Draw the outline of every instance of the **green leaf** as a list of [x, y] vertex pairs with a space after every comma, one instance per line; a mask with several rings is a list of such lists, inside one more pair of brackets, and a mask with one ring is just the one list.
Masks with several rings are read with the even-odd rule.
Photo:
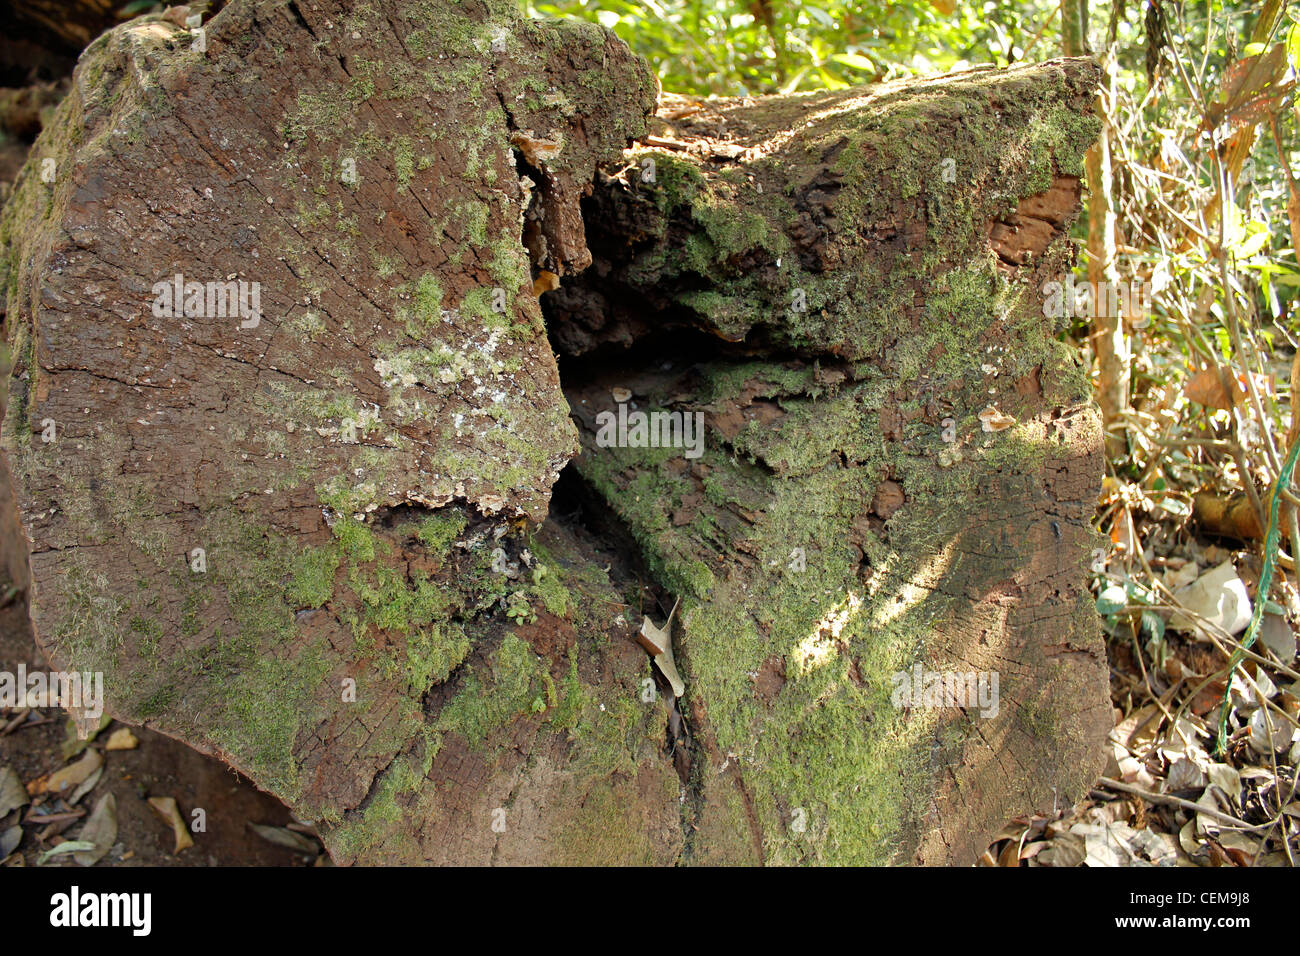
[[877, 72], [878, 68], [876, 64], [868, 58], [856, 53], [838, 53], [831, 56], [830, 59], [855, 69], [873, 72]]
[[1128, 596], [1124, 587], [1117, 584], [1111, 584], [1098, 595], [1096, 605], [1098, 613], [1105, 617], [1123, 611], [1128, 603]]
[[74, 841], [67, 841], [43, 853], [38, 857], [36, 866], [42, 866], [51, 858], [72, 853], [91, 851], [95, 850], [95, 843], [88, 841], [78, 840]]
[[1288, 59], [1292, 67], [1300, 68], [1300, 23], [1289, 27], [1286, 38], [1286, 47]]
[[1147, 634], [1151, 639], [1158, 640], [1163, 640], [1166, 626], [1165, 622], [1161, 616], [1155, 612], [1147, 610], [1142, 612], [1141, 619], [1141, 627], [1143, 632]]

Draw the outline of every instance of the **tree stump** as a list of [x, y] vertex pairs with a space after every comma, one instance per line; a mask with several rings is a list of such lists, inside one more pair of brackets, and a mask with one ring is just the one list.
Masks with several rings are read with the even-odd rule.
[[[1104, 652], [1084, 582], [1102, 439], [1084, 373], [1044, 314], [1042, 285], [1068, 271], [1096, 67], [1082, 59], [819, 95], [701, 104], [668, 98], [654, 119], [655, 79], [618, 39], [593, 25], [521, 20], [513, 3], [234, 0], [196, 35], [154, 15], [110, 30], [81, 56], [71, 91], [35, 144], [0, 220], [6, 335], [14, 364], [1, 439], [30, 553], [32, 624], [54, 667], [104, 672], [109, 711], [217, 755], [314, 822], [339, 862], [970, 862], [1008, 815], [1076, 797], [1092, 783], [1109, 720]], [[997, 674], [999, 695], [964, 707], [898, 693], [931, 672]], [[683, 697], [642, 645], [676, 602], [672, 641]], [[619, 407], [679, 428], [658, 448], [617, 427]]]

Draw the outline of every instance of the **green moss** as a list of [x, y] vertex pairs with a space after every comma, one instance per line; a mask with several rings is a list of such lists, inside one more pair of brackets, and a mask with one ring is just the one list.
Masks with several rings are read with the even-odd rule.
[[491, 733], [520, 715], [529, 712], [538, 700], [545, 706], [546, 694], [543, 668], [529, 644], [509, 632], [489, 660], [489, 674], [470, 673], [462, 690], [444, 706], [435, 723], [437, 731], [459, 733], [471, 746], [480, 747]]
[[331, 92], [313, 93], [306, 90], [298, 94], [295, 110], [286, 117], [283, 132], [285, 139], [291, 142], [302, 142], [310, 134], [322, 142], [333, 140], [346, 125], [345, 121], [351, 116], [351, 108], [347, 97]]
[[411, 635], [406, 644], [405, 677], [408, 689], [415, 694], [422, 694], [432, 686], [446, 681], [454, 669], [466, 659], [472, 646], [464, 632], [458, 625], [433, 623]]
[[345, 554], [355, 562], [373, 562], [376, 557], [376, 537], [365, 523], [348, 517], [341, 517], [334, 525], [332, 529], [334, 536], [341, 546]]
[[408, 633], [421, 627], [429, 626], [442, 617], [448, 606], [448, 598], [444, 588], [418, 571], [409, 577], [397, 569], [384, 564], [378, 564], [366, 574], [354, 566], [349, 572], [349, 584], [363, 604], [362, 624], [397, 633]]
[[414, 149], [411, 139], [406, 136], [399, 136], [394, 140], [393, 149], [394, 169], [397, 180], [399, 192], [404, 192], [408, 188], [414, 174]]
[[417, 533], [419, 539], [433, 554], [445, 554], [451, 545], [466, 527], [466, 518], [461, 511], [441, 511], [430, 514], [420, 521]]
[[432, 325], [440, 319], [441, 314], [443, 294], [441, 286], [436, 277], [431, 274], [427, 273], [420, 277], [416, 285], [415, 294], [415, 315], [426, 327]]
[[307, 547], [293, 559], [293, 576], [287, 588], [288, 599], [294, 607], [321, 608], [334, 594], [335, 578], [340, 560], [338, 550], [331, 547]]
[[704, 177], [696, 165], [688, 160], [663, 152], [656, 152], [637, 155], [637, 168], [643, 171], [638, 176], [645, 176], [649, 161], [654, 163], [654, 202], [661, 212], [670, 214], [682, 207], [688, 207], [705, 187]]
[[489, 208], [485, 202], [477, 201], [470, 201], [461, 204], [459, 208], [459, 219], [467, 241], [474, 247], [483, 247], [487, 245], [487, 223], [489, 215]]
[[238, 668], [240, 679], [235, 687], [226, 687], [223, 693], [223, 709], [216, 717], [211, 736], [233, 756], [239, 765], [250, 769], [260, 781], [296, 801], [301, 789], [300, 770], [295, 753], [295, 744], [302, 727], [314, 725], [314, 707], [306, 707], [307, 703], [316, 700], [330, 667], [323, 647], [315, 646], [295, 651], [281, 651], [280, 656], [243, 655]]
[[568, 617], [572, 608], [572, 596], [560, 579], [547, 565], [537, 564], [532, 573], [533, 584], [531, 590], [541, 601], [550, 614], [560, 617]]

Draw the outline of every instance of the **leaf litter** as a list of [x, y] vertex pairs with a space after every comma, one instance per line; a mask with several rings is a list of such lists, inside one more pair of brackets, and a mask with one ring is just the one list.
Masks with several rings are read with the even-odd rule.
[[[998, 833], [978, 864], [988, 866], [1294, 866], [1300, 858], [1300, 680], [1295, 629], [1300, 600], [1289, 581], [1275, 583], [1287, 607], [1267, 601], [1258, 641], [1230, 676], [1227, 668], [1257, 602], [1258, 560], [1250, 553], [1199, 542], [1184, 534], [1138, 553], [1121, 547], [1105, 561], [1093, 565], [1098, 610], [1107, 634], [1115, 723], [1107, 741], [1107, 765], [1102, 778], [1077, 805], [1015, 819]], [[1222, 706], [1228, 707], [1227, 749], [1216, 753], [1216, 729]], [[1146, 574], [1128, 572], [1140, 561]]]

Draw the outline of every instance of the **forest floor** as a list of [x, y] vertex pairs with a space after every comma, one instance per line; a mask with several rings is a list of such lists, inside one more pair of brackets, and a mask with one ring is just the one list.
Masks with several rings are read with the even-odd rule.
[[1259, 562], [1254, 551], [1228, 549], [1229, 542], [1197, 538], [1172, 522], [1143, 528], [1144, 566], [1199, 617], [1146, 608], [1129, 593], [1133, 579], [1111, 558], [1109, 567], [1094, 566], [1094, 586], [1106, 631], [1115, 726], [1109, 737], [1106, 773], [1087, 797], [1072, 807], [1010, 821], [982, 857], [980, 865], [1119, 866], [1294, 866], [1300, 851], [1300, 803], [1297, 799], [1300, 733], [1296, 720], [1300, 675], [1295, 672], [1296, 635], [1281, 616], [1265, 613], [1258, 642], [1231, 682], [1231, 720], [1226, 751], [1219, 754], [1216, 743], [1230, 654], [1246, 626], [1257, 591]]

